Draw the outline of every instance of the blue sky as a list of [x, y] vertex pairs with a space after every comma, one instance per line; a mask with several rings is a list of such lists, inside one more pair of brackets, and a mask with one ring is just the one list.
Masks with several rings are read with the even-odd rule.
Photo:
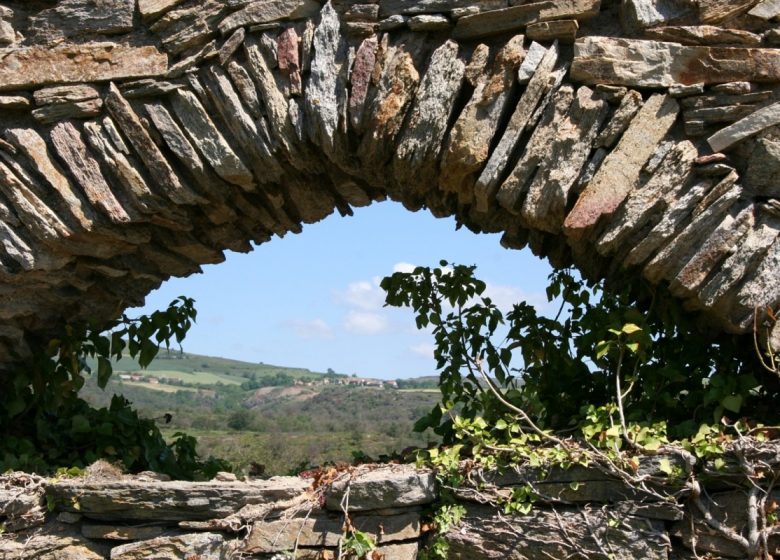
[[167, 307], [168, 303], [182, 294], [195, 299], [199, 317], [183, 344], [187, 352], [324, 371], [329, 367], [340, 373], [391, 379], [435, 374], [435, 363], [432, 357], [432, 335], [416, 330], [411, 310], [383, 309], [384, 295], [378, 284], [381, 278], [410, 265], [434, 266], [442, 259], [461, 264], [477, 264], [477, 275], [488, 284], [488, 293], [504, 309], [521, 298], [543, 307], [546, 303], [544, 291], [550, 266], [527, 251], [506, 250], [499, 245], [500, 235], [476, 235], [464, 228], [456, 232], [454, 219], [436, 219], [427, 212], [411, 213], [395, 202], [384, 202], [357, 209], [352, 217], [331, 216], [319, 223], [305, 227], [303, 233], [273, 239], [248, 254], [228, 253], [224, 264], [204, 266], [204, 273], [181, 279], [171, 279], [147, 297], [145, 308], [127, 311], [130, 316]]

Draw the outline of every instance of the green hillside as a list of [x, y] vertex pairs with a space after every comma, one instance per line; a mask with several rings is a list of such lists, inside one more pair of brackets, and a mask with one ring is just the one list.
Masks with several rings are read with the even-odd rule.
[[[228, 383], [242, 383], [253, 376], [272, 376], [283, 373], [297, 379], [299, 378], [314, 379], [321, 374], [302, 368], [296, 368], [259, 363], [259, 364], [217, 357], [204, 356], [190, 353], [181, 353], [177, 351], [161, 349], [158, 355], [145, 371], [142, 371], [135, 360], [125, 357], [114, 363], [114, 371], [118, 373], [131, 372], [160, 376], [174, 372], [185, 374], [199, 374], [197, 379], [189, 378], [193, 383], [206, 384], [212, 384], [217, 382]], [[210, 374], [216, 377], [211, 377], [205, 374]]]
[[[181, 430], [199, 438], [199, 454], [217, 456], [230, 462], [238, 472], [244, 471], [253, 463], [264, 464], [267, 474], [285, 474], [301, 464], [349, 461], [356, 455], [366, 454], [374, 457], [413, 446], [426, 446], [432, 434], [415, 434], [412, 430], [415, 421], [430, 410], [438, 400], [434, 377], [399, 382], [399, 389], [391, 386], [365, 386], [353, 382], [361, 380], [331, 373], [322, 374], [299, 368], [250, 363], [221, 358], [162, 352], [147, 370], [141, 370], [135, 362], [125, 359], [114, 365], [114, 373], [105, 391], [99, 389], [94, 376], [88, 380], [81, 392], [82, 397], [98, 406], [107, 406], [113, 394], [120, 394], [132, 402], [143, 416], [162, 420], [169, 413], [173, 421], [161, 425], [168, 437]], [[352, 380], [353, 385], [336, 384]]]

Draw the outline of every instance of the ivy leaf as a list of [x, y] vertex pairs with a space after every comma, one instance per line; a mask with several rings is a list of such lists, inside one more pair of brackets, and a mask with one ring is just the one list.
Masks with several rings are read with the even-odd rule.
[[729, 395], [721, 400], [721, 405], [726, 409], [737, 414], [740, 410], [742, 405], [743, 399], [742, 395]]
[[659, 463], [659, 470], [667, 475], [671, 475], [673, 471], [671, 463], [668, 458], [662, 458]]
[[104, 390], [113, 372], [111, 363], [108, 359], [100, 355], [98, 358], [98, 380], [97, 378], [98, 386]]

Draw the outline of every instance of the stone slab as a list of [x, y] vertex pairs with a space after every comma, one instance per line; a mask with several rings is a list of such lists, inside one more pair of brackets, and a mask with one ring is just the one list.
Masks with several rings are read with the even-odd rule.
[[519, 31], [528, 25], [546, 21], [564, 19], [589, 19], [599, 14], [601, 0], [547, 0], [542, 2], [535, 2], [502, 9], [483, 12], [463, 17], [458, 20], [453, 32], [453, 39], [474, 39], [503, 33]]
[[722, 129], [707, 139], [708, 143], [714, 152], [720, 152], [729, 148], [735, 144], [769, 127], [780, 123], [780, 103], [775, 103], [757, 111], [727, 127]]
[[89, 483], [77, 479], [59, 481], [49, 485], [48, 492], [64, 511], [78, 512], [89, 518], [108, 521], [149, 520], [162, 521], [203, 520], [224, 517], [237, 511], [246, 505], [291, 499], [306, 491], [310, 483], [297, 477], [279, 477], [264, 481], [242, 482], [156, 482], [132, 480], [128, 481], [108, 481]]
[[601, 217], [614, 213], [635, 185], [643, 166], [651, 157], [657, 146], [671, 128], [677, 116], [679, 108], [678, 103], [672, 98], [666, 95], [657, 94], [650, 97], [634, 118], [613, 152], [608, 156], [567, 217], [564, 223], [564, 229], [567, 235], [574, 238], [579, 238], [589, 229], [596, 225]]
[[336, 481], [326, 495], [326, 506], [328, 510], [342, 511], [341, 503], [345, 493], [349, 488], [349, 511], [363, 511], [422, 505], [434, 502], [437, 494], [437, 486], [434, 474], [428, 471], [416, 469], [413, 465], [389, 465], [379, 468], [354, 472], [350, 478]]
[[17, 49], [0, 49], [0, 90], [21, 89], [29, 89], [46, 84], [65, 83], [98, 82], [122, 79], [160, 76], [168, 71], [168, 57], [152, 46], [138, 47], [130, 47], [112, 43], [88, 43], [51, 48], [33, 47]]
[[740, 81], [765, 82], [780, 82], [780, 49], [686, 46], [670, 42], [604, 37], [585, 37], [575, 42], [571, 76], [573, 80], [591, 84], [606, 84], [639, 87], [660, 88], [701, 83], [712, 84]]

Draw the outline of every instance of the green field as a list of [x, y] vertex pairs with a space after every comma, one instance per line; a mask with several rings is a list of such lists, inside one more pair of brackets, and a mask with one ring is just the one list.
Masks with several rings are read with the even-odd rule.
[[[272, 365], [259, 363], [258, 364], [216, 357], [205, 356], [161, 349], [154, 361], [150, 364], [146, 371], [154, 375], [161, 376], [158, 372], [209, 373], [225, 376], [220, 380], [224, 383], [231, 379], [240, 383], [254, 375], [260, 376], [273, 375], [283, 373], [294, 378], [314, 379], [320, 375], [307, 369]], [[114, 372], [136, 372], [141, 371], [136, 361], [126, 357], [113, 364]]]

